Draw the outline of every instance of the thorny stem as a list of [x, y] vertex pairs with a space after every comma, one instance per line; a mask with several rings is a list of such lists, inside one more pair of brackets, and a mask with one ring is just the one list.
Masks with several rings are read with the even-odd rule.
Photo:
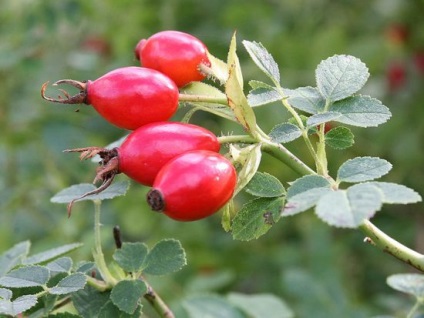
[[[368, 220], [365, 220], [363, 224], [358, 228], [370, 239], [365, 240], [385, 252], [423, 272], [424, 272], [424, 255], [417, 252], [405, 246], [389, 236], [379, 229], [372, 223]], [[316, 174], [317, 173], [307, 166], [298, 158], [281, 145], [268, 140], [261, 140], [262, 146], [262, 150], [270, 154], [284, 163], [295, 171], [302, 175]], [[254, 143], [259, 142], [252, 137], [245, 135], [235, 135], [231, 136], [225, 136], [219, 137], [220, 143]]]
[[144, 297], [152, 306], [159, 315], [164, 318], [175, 318], [175, 316], [171, 310], [168, 306], [162, 299], [146, 281], [144, 281], [147, 286], [147, 291], [144, 295]]
[[406, 263], [423, 272], [424, 272], [424, 255], [417, 252], [405, 246], [392, 238], [382, 231], [369, 221], [365, 220], [363, 224], [359, 227], [362, 232], [370, 239], [365, 242], [369, 242], [383, 251]]
[[93, 251], [93, 257], [95, 261], [99, 271], [103, 279], [107, 284], [113, 286], [117, 284], [116, 280], [110, 272], [106, 264], [103, 253], [101, 243], [101, 234], [100, 229], [101, 225], [100, 221], [101, 209], [101, 200], [95, 200], [94, 203], [95, 208], [94, 215], [94, 232], [95, 236], [94, 239], [95, 243], [95, 247]]
[[180, 92], [179, 97], [179, 102], [192, 102], [213, 103], [220, 104], [228, 106], [228, 101], [226, 97], [217, 97], [205, 95], [201, 95], [181, 94]]

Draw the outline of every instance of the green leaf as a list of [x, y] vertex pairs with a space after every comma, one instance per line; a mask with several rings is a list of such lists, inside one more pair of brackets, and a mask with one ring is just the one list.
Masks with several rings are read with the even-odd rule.
[[230, 302], [236, 306], [244, 311], [249, 317], [254, 318], [261, 318], [265, 317], [270, 318], [289, 318], [294, 317], [293, 311], [288, 307], [286, 303], [279, 298], [271, 294], [261, 294], [247, 295], [239, 293], [230, 293], [227, 297]]
[[180, 89], [180, 93], [191, 95], [197, 95], [206, 96], [212, 98], [221, 99], [225, 99], [226, 97], [225, 93], [223, 92], [219, 89], [214, 86], [201, 82], [192, 82], [187, 85], [183, 87]]
[[336, 112], [329, 111], [329, 112], [322, 113], [313, 115], [308, 118], [307, 121], [307, 126], [310, 127], [314, 127], [327, 122], [333, 121], [340, 117], [341, 115], [340, 113]]
[[332, 190], [328, 187], [317, 187], [298, 194], [288, 199], [286, 204], [281, 214], [281, 216], [285, 217], [294, 215], [299, 213], [304, 212], [315, 206], [320, 198]]
[[48, 250], [31, 256], [27, 258], [23, 261], [23, 264], [28, 264], [26, 265], [34, 264], [38, 264], [55, 258], [74, 250], [82, 246], [84, 244], [80, 243], [72, 243]]
[[80, 273], [74, 273], [64, 278], [55, 286], [50, 289], [50, 293], [56, 295], [62, 295], [72, 293], [77, 291], [83, 289], [86, 283], [86, 277], [84, 274]]
[[229, 67], [229, 71], [228, 73], [230, 78], [232, 72], [242, 90], [243, 90], [244, 82], [242, 74], [242, 72], [240, 64], [239, 59], [236, 53], [237, 48], [236, 33], [237, 32], [234, 32], [231, 40], [228, 54], [227, 59], [227, 64]]
[[238, 60], [235, 53], [236, 45], [235, 35], [234, 34], [230, 47], [229, 58], [228, 62], [229, 68], [229, 76], [227, 81], [225, 85], [225, 91], [228, 101], [228, 103], [238, 121], [244, 128], [248, 132], [255, 132], [256, 128], [256, 120], [255, 115], [252, 109], [249, 105], [247, 99], [244, 94], [242, 84], [239, 80], [239, 75], [240, 71], [238, 67], [239, 67]]
[[236, 215], [233, 220], [232, 229], [233, 238], [239, 240], [247, 241], [249, 240], [256, 239], [266, 233], [279, 218], [281, 210], [284, 204], [284, 198], [257, 198], [244, 204], [243, 206]]
[[[81, 316], [74, 314], [72, 314], [68, 312], [59, 312], [61, 313], [54, 314], [50, 314], [45, 318], [81, 318]], [[29, 317], [32, 318], [32, 316]]]
[[[97, 189], [93, 184], [84, 184], [77, 184], [62, 190], [58, 193], [52, 197], [50, 201], [54, 203], [68, 203], [90, 191]], [[90, 195], [80, 199], [77, 201], [90, 200], [99, 200], [112, 199], [116, 197], [125, 195], [129, 187], [129, 181], [121, 181], [113, 184], [103, 191], [97, 194]]]
[[366, 82], [369, 76], [368, 69], [365, 64], [355, 57], [347, 55], [336, 55], [334, 56], [322, 61], [318, 66], [316, 70], [316, 78], [317, 86], [320, 92], [327, 100], [334, 101], [341, 100], [350, 96], [360, 90]]
[[325, 143], [329, 146], [335, 149], [339, 149], [340, 150], [345, 149], [353, 145], [354, 143], [354, 136], [350, 129], [345, 127], [340, 126], [338, 127], [333, 128], [325, 134]]
[[189, 318], [209, 317], [212, 318], [248, 318], [240, 312], [235, 306], [230, 303], [225, 299], [221, 297], [213, 295], [203, 295], [201, 296], [197, 295], [189, 298], [182, 303], [183, 307], [186, 311]]
[[31, 308], [37, 304], [37, 296], [35, 295], [25, 295], [15, 299], [14, 301], [6, 300], [1, 300], [0, 298], [0, 314], [15, 316]]
[[294, 181], [287, 191], [287, 202], [281, 214], [284, 217], [294, 215], [306, 211], [315, 206], [318, 201], [322, 196], [331, 191], [331, 185], [328, 180], [321, 176], [315, 175], [309, 175], [300, 178]]
[[0, 278], [0, 286], [16, 288], [27, 287], [41, 286], [45, 285], [48, 281], [50, 277], [49, 271], [46, 267], [40, 266], [25, 266], [11, 271], [6, 275]]
[[223, 86], [227, 80], [229, 72], [227, 64], [223, 61], [217, 58], [208, 52], [207, 51], [207, 55], [209, 60], [211, 64], [210, 68], [204, 64], [200, 64], [200, 68], [202, 72], [215, 79], [217, 79]]
[[74, 306], [80, 315], [84, 318], [92, 318], [97, 317], [102, 307], [106, 304], [109, 299], [109, 292], [101, 292], [90, 286], [90, 285], [86, 284], [85, 288], [76, 292], [71, 295], [72, 302]]
[[138, 272], [143, 269], [143, 265], [146, 259], [148, 252], [148, 248], [145, 244], [140, 242], [134, 243], [123, 243], [122, 247], [114, 252], [113, 258], [121, 268], [128, 272]]
[[72, 266], [73, 263], [71, 258], [67, 257], [62, 257], [48, 263], [46, 266], [50, 271], [52, 274], [61, 273], [67, 273], [71, 270]]
[[241, 164], [241, 168], [237, 175], [237, 183], [236, 188], [234, 192], [234, 196], [240, 192], [250, 181], [258, 170], [262, 155], [260, 143], [259, 144], [251, 145], [244, 148], [237, 154], [236, 153], [235, 147], [230, 147], [230, 151], [235, 161]]
[[391, 111], [378, 100], [367, 96], [358, 95], [344, 99], [333, 104], [329, 107], [329, 111], [338, 112], [343, 115], [335, 120], [335, 121], [354, 126], [361, 127], [375, 127], [386, 122], [391, 116]]
[[273, 82], [278, 83], [280, 82], [280, 75], [277, 63], [275, 61], [272, 56], [261, 43], [247, 41], [245, 40], [242, 42], [247, 51], [251, 58], [254, 62]]
[[[219, 100], [228, 98], [222, 91], [215, 87], [202, 82], [193, 82], [180, 89], [181, 94], [208, 96], [206, 97]], [[233, 121], [237, 121], [231, 109], [228, 105], [224, 105], [212, 102], [207, 103], [198, 101], [200, 102], [185, 102], [195, 107], [195, 109], [202, 110]], [[226, 76], [228, 77], [228, 73]]]
[[424, 299], [424, 275], [420, 274], [412, 273], [410, 274], [395, 274], [388, 277], [386, 281], [389, 286], [396, 290], [409, 294], [413, 295], [419, 299]]
[[133, 314], [129, 314], [120, 310], [117, 306], [114, 305], [112, 301], [108, 301], [101, 309], [97, 318], [138, 318], [142, 317], [141, 312], [142, 304], [140, 304], [134, 312]]
[[179, 241], [172, 239], [166, 239], [157, 243], [151, 250], [148, 254], [146, 260], [146, 266], [143, 273], [154, 275], [164, 275], [170, 273], [175, 272], [179, 270], [186, 265], [186, 254]]
[[277, 197], [285, 195], [285, 188], [277, 178], [267, 173], [264, 173], [257, 171], [250, 181], [243, 190], [250, 194], [259, 197]]
[[302, 177], [295, 180], [288, 189], [287, 192], [287, 199], [290, 199], [296, 195], [300, 194], [309, 190], [317, 188], [329, 188], [332, 186], [331, 185], [327, 179], [319, 175], [308, 175]]
[[78, 272], [86, 274], [92, 273], [91, 272], [96, 269], [96, 264], [93, 262], [81, 262], [77, 267], [75, 271]]
[[116, 305], [120, 310], [125, 312], [129, 314], [133, 314], [140, 305], [141, 299], [147, 291], [147, 286], [143, 281], [139, 280], [122, 280], [116, 284], [113, 288], [111, 292], [110, 298], [114, 305]]
[[369, 182], [368, 184], [372, 185], [378, 188], [382, 191], [383, 195], [383, 203], [390, 204], [407, 204], [414, 203], [422, 201], [422, 199], [420, 195], [412, 189], [409, 188], [403, 185], [393, 183], [383, 182]]
[[254, 90], [259, 88], [274, 89], [274, 87], [264, 82], [256, 80], [250, 80], [249, 82], [249, 86]]
[[324, 110], [326, 102], [317, 89], [312, 87], [302, 87], [292, 90], [288, 89], [284, 89], [284, 92], [288, 98], [288, 101], [291, 106], [307, 113], [312, 114], [316, 114]]
[[376, 187], [365, 183], [363, 184], [357, 184], [348, 188], [347, 190], [339, 190], [330, 192], [321, 197], [316, 206], [316, 214], [325, 222], [332, 226], [346, 228], [356, 228], [363, 223], [364, 219], [369, 219], [381, 208], [383, 195], [381, 191]]
[[232, 216], [234, 213], [234, 202], [232, 199], [221, 209], [222, 211], [221, 225], [226, 232], [229, 232], [231, 229], [231, 220]]
[[13, 295], [11, 290], [3, 288], [0, 288], [0, 299], [9, 300], [11, 299]]
[[345, 161], [339, 168], [337, 175], [337, 180], [340, 182], [347, 182], [352, 183], [368, 181], [378, 178], [386, 174], [391, 170], [392, 166], [389, 162], [383, 159], [376, 157], [358, 157]]
[[282, 97], [278, 91], [272, 87], [268, 88], [266, 88], [260, 87], [262, 88], [257, 88], [250, 91], [247, 97], [248, 101], [248, 103], [251, 107], [255, 107], [264, 105], [269, 104], [273, 102], [278, 101], [282, 99]]
[[292, 141], [298, 138], [302, 135], [302, 133], [301, 129], [297, 126], [293, 124], [289, 123], [282, 123], [277, 125], [273, 128], [269, 134], [273, 142], [280, 143], [287, 143]]
[[198, 103], [190, 102], [189, 104], [193, 106], [197, 112], [197, 110], [200, 110], [205, 111], [213, 114], [226, 119], [236, 122], [238, 122], [233, 112], [230, 107], [224, 105], [218, 104], [200, 102]]
[[25, 241], [17, 244], [0, 255], [0, 277], [4, 275], [17, 265], [21, 264], [22, 260], [26, 257], [29, 252], [30, 246], [30, 241]]

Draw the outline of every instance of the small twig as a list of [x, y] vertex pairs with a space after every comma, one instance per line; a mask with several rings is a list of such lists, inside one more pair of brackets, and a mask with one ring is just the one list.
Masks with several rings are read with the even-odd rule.
[[368, 220], [365, 220], [363, 224], [359, 228], [368, 236], [365, 240], [366, 243], [370, 243], [378, 248], [400, 260], [407, 264], [408, 264], [422, 272], [424, 272], [424, 255], [417, 252], [405, 246], [392, 238], [383, 232]]
[[160, 297], [149, 284], [148, 285], [146, 281], [143, 282], [147, 285], [147, 291], [144, 295], [144, 297], [152, 306], [160, 316], [160, 317], [165, 318], [175, 318], [175, 316], [171, 310], [168, 306]]

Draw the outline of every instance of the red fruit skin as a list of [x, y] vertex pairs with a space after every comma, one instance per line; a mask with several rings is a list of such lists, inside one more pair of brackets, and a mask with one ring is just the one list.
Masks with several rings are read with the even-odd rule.
[[403, 87], [406, 83], [406, 68], [404, 64], [400, 62], [392, 62], [388, 67], [386, 75], [389, 91], [397, 91]]
[[192, 221], [201, 219], [209, 216], [216, 212], [230, 200], [234, 192], [237, 178], [235, 170], [231, 162], [220, 154], [209, 151], [198, 150], [185, 153], [168, 162], [160, 171], [157, 176], [153, 185], [153, 190], [159, 191], [162, 196], [164, 204], [163, 213], [173, 219], [180, 221]]
[[202, 81], [206, 76], [199, 71], [199, 65], [202, 63], [210, 67], [210, 62], [207, 56], [207, 47], [197, 38], [189, 34], [177, 31], [162, 31], [151, 36], [148, 40], [143, 39], [136, 45], [135, 54], [140, 61], [142, 66], [160, 71], [170, 77], [176, 83], [179, 88], [193, 81]]
[[161, 168], [172, 159], [186, 152], [194, 150], [207, 150], [215, 152], [219, 151], [220, 145], [216, 136], [208, 130], [202, 127], [195, 125], [176, 122], [159, 122], [142, 126], [131, 133], [117, 150], [118, 152], [119, 170], [134, 180], [145, 185], [152, 186], [156, 176]]
[[149, 123], [168, 120], [176, 111], [178, 107], [178, 89], [174, 82], [166, 76], [154, 70], [140, 67], [124, 67], [112, 71], [93, 81], [87, 81], [87, 99], [86, 103], [92, 105], [101, 116], [111, 123], [119, 127], [132, 130]]

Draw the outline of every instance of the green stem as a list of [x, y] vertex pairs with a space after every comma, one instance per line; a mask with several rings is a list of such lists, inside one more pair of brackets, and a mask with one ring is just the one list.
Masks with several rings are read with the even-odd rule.
[[226, 97], [219, 97], [204, 95], [198, 95], [184, 94], [180, 93], [179, 96], [179, 101], [182, 102], [195, 102], [200, 103], [198, 102], [207, 103], [211, 103], [220, 104], [228, 106], [228, 101]]
[[277, 159], [283, 162], [289, 167], [301, 175], [305, 175], [316, 174], [314, 170], [309, 167], [282, 145], [269, 141], [262, 141], [262, 150], [268, 153]]
[[416, 302], [407, 315], [407, 317], [405, 318], [413, 318], [418, 309], [421, 307], [421, 303], [417, 300]]
[[222, 136], [218, 137], [218, 140], [220, 144], [229, 143], [245, 143], [252, 144], [258, 142], [256, 139], [248, 135], [230, 135], [228, 136]]
[[264, 138], [259, 140], [247, 135], [232, 135], [228, 136], [222, 136], [218, 138], [218, 139], [221, 144], [226, 143], [262, 143], [262, 150], [268, 153], [277, 159], [284, 163], [289, 167], [301, 175], [316, 174], [316, 172], [310, 168], [286, 148], [280, 144], [276, 143]]
[[423, 272], [424, 270], [424, 255], [417, 252], [405, 246], [392, 238], [383, 232], [368, 220], [365, 220], [363, 224], [359, 227], [365, 234], [369, 239], [371, 243], [383, 251], [406, 263]]
[[328, 177], [328, 164], [326, 152], [325, 137], [325, 124], [321, 124], [318, 129], [317, 133], [319, 140], [318, 144], [317, 145], [317, 155], [320, 165], [319, 175], [320, 174], [324, 176], [324, 177]]
[[275, 82], [274, 83], [278, 91], [282, 97], [281, 101], [284, 107], [286, 108], [296, 121], [298, 125], [302, 131], [302, 138], [303, 138], [308, 149], [311, 155], [315, 162], [317, 171], [320, 175], [321, 173], [322, 175], [323, 169], [322, 163], [309, 138], [307, 129], [306, 129], [301, 118], [294, 108], [292, 107], [288, 101], [288, 99], [279, 83]]
[[105, 291], [109, 289], [109, 286], [103, 281], [102, 281], [90, 276], [87, 276], [87, 284], [93, 287], [97, 290], [101, 292]]
[[102, 277], [106, 284], [112, 286], [116, 285], [116, 280], [110, 272], [106, 264], [104, 257], [101, 244], [101, 235], [100, 231], [101, 225], [100, 221], [101, 209], [101, 200], [95, 200], [94, 203], [95, 208], [94, 219], [94, 230], [95, 238], [94, 236], [95, 243], [95, 247], [93, 253], [93, 257], [100, 273]]
[[148, 285], [146, 281], [143, 281], [146, 283], [147, 287], [147, 291], [144, 296], [144, 297], [151, 305], [159, 315], [160, 317], [165, 318], [175, 318], [175, 316], [171, 310], [168, 306], [160, 297], [149, 284]]

